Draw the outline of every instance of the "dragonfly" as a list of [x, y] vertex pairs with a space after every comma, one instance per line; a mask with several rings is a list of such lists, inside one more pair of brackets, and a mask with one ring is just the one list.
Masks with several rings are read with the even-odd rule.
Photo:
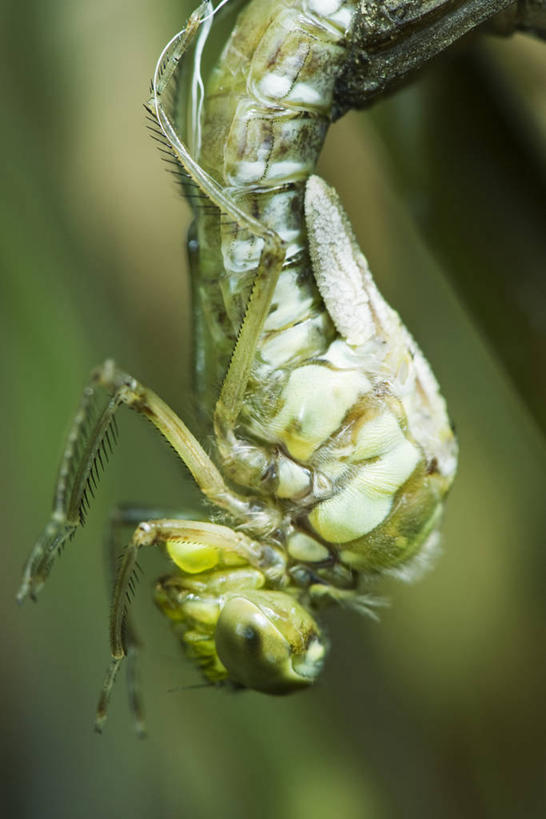
[[[110, 547], [113, 588], [110, 627], [111, 660], [99, 699], [95, 728], [102, 730], [114, 681], [123, 662], [127, 662], [130, 702], [138, 731], [144, 732], [143, 710], [135, 674], [138, 641], [128, 611], [142, 549], [159, 548], [169, 562], [169, 572], [155, 583], [154, 598], [186, 652], [208, 684], [281, 695], [308, 688], [320, 677], [329, 645], [320, 623], [322, 610], [333, 603], [373, 616], [379, 601], [369, 592], [379, 574], [414, 579], [428, 566], [438, 547], [444, 501], [456, 471], [457, 443], [436, 379], [414, 339], [378, 291], [336, 192], [314, 172], [332, 114], [334, 83], [343, 66], [358, 3], [345, 0], [251, 0], [239, 12], [223, 50], [205, 84], [201, 76], [201, 56], [217, 10], [205, 1], [163, 50], [156, 67], [147, 108], [155, 138], [178, 174], [195, 212], [189, 242], [194, 298], [196, 396], [214, 443], [212, 454], [164, 400], [109, 360], [92, 372], [67, 440], [56, 483], [52, 514], [26, 563], [17, 599], [36, 598], [62, 548], [84, 524], [101, 473], [117, 437], [117, 411], [124, 406], [147, 418], [169, 442], [204, 496], [203, 520], [186, 513], [122, 506], [113, 518]], [[119, 544], [130, 527], [132, 533], [118, 557]], [[180, 112], [189, 112], [189, 126], [182, 126]], [[180, 83], [189, 62], [189, 81]]]

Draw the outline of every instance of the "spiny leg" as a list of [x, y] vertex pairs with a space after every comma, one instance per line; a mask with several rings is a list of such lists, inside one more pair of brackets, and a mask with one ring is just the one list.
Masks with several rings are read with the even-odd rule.
[[151, 100], [148, 104], [148, 111], [155, 117], [173, 155], [191, 178], [222, 214], [263, 241], [263, 247], [256, 276], [226, 375], [224, 379], [215, 412], [216, 427], [223, 438], [234, 429], [242, 405], [258, 342], [285, 257], [285, 247], [278, 234], [241, 209], [218, 183], [199, 164], [193, 157], [178, 133], [175, 124], [169, 115], [163, 102], [163, 96], [180, 61], [192, 43], [205, 16], [203, 6], [193, 14], [184, 30], [171, 41], [162, 54], [154, 75]]
[[[220, 473], [203, 448], [178, 416], [154, 393], [140, 384], [131, 376], [118, 369], [112, 361], [107, 361], [92, 373], [89, 385], [85, 388], [80, 406], [69, 435], [58, 478], [52, 515], [27, 561], [17, 599], [20, 603], [28, 596], [34, 598], [45, 582], [55, 558], [63, 546], [84, 522], [89, 503], [89, 494], [93, 495], [98, 480], [99, 468], [103, 466], [115, 439], [115, 412], [122, 403], [143, 415], [162, 433], [188, 468], [200, 489], [207, 498], [239, 520], [252, 521], [266, 529], [274, 527], [276, 522], [273, 510], [236, 494], [225, 483]], [[105, 407], [95, 419], [93, 410], [98, 389], [103, 389], [112, 396]]]
[[246, 522], [253, 521], [257, 527], [263, 526], [267, 529], [277, 524], [277, 514], [274, 509], [251, 498], [246, 498], [236, 493], [228, 487], [218, 469], [190, 430], [169, 406], [151, 390], [143, 386], [132, 377], [115, 366], [112, 361], [108, 361], [96, 371], [99, 383], [123, 404], [143, 415], [157, 428], [170, 444], [191, 473], [200, 490], [210, 501], [230, 514], [234, 519]]
[[[123, 542], [122, 537], [125, 530], [129, 527], [133, 528], [142, 521], [169, 517], [185, 519], [187, 516], [174, 510], [167, 510], [133, 504], [121, 504], [112, 509], [105, 540], [105, 557], [109, 594], [113, 593]], [[145, 736], [145, 721], [138, 674], [138, 654], [141, 644], [136, 634], [131, 618], [127, 615], [125, 630], [125, 639], [127, 655], [127, 684], [130, 709], [134, 719], [136, 731], [139, 736]]]
[[93, 373], [89, 384], [85, 388], [66, 443], [58, 474], [51, 517], [35, 545], [24, 567], [22, 582], [17, 595], [17, 601], [21, 604], [28, 595], [35, 600], [49, 573], [54, 560], [79, 527], [84, 525], [89, 505], [89, 496], [94, 496], [100, 472], [112, 451], [113, 444], [117, 439], [117, 429], [115, 413], [121, 402], [120, 396], [113, 395], [103, 409], [97, 415], [97, 379]]
[[[182, 554], [176, 544], [190, 544], [198, 550], [197, 560], [203, 560], [199, 554], [200, 547], [209, 566], [211, 551], [236, 555], [246, 564], [256, 565], [264, 561], [260, 545], [241, 533], [224, 526], [205, 522], [177, 519], [141, 521], [134, 532], [130, 542], [120, 558], [113, 590], [110, 623], [110, 642], [112, 659], [106, 674], [97, 709], [95, 728], [100, 733], [105, 720], [111, 692], [121, 664], [125, 658], [130, 658], [131, 648], [137, 649], [134, 633], [128, 622], [127, 611], [136, 578], [138, 553], [143, 546], [161, 546], [168, 541], [173, 541], [171, 556], [180, 567], [187, 566], [187, 571], [195, 572], [197, 567], [189, 565], [196, 560], [194, 549]], [[137, 690], [135, 690], [136, 699], [131, 702], [139, 733], [143, 732], [142, 712]], [[119, 522], [124, 526], [139, 511], [135, 508], [130, 510], [127, 518]]]

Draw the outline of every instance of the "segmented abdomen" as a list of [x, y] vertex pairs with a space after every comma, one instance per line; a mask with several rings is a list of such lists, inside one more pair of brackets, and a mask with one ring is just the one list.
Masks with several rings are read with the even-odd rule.
[[[217, 442], [225, 470], [235, 482], [274, 499], [286, 512], [284, 535], [288, 552], [295, 561], [320, 562], [336, 552], [350, 569], [365, 570], [397, 566], [418, 550], [436, 527], [440, 500], [451, 482], [455, 461], [455, 444], [434, 377], [396, 314], [386, 305], [363, 267], [360, 300], [371, 305], [360, 312], [354, 339], [347, 338], [342, 318], [334, 316], [336, 296], [326, 296], [327, 310], [311, 267], [304, 223], [304, 190], [323, 142], [329, 120], [334, 83], [345, 56], [346, 36], [358, 3], [335, 0], [301, 0], [297, 2], [266, 2], [254, 0], [242, 13], [206, 90], [200, 162], [238, 205], [280, 236], [286, 247], [286, 257], [258, 348], [236, 436]], [[220, 220], [219, 213], [196, 215], [201, 257], [196, 295], [201, 313], [199, 331], [201, 396], [215, 397], [215, 388], [224, 376], [258, 266], [264, 241], [238, 225]]]
[[[335, 75], [339, 72], [345, 53], [344, 36], [351, 23], [356, 3], [333, 0], [282, 1], [251, 2], [241, 15], [206, 90], [200, 161], [239, 206], [276, 231], [286, 244], [286, 258], [261, 344], [261, 355], [274, 369], [321, 352], [334, 332], [314, 284], [306, 251], [303, 211], [304, 184], [313, 170], [325, 136], [329, 120]], [[210, 402], [225, 372], [256, 272], [263, 242], [234, 223], [218, 223], [218, 214], [197, 213], [197, 227], [200, 250], [199, 280], [196, 295], [202, 313], [201, 334], [196, 347], [207, 352], [198, 374], [202, 394], [208, 394]]]

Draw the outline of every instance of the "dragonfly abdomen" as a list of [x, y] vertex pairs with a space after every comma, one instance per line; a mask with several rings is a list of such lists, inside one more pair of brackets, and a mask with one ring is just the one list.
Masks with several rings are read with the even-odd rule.
[[[330, 121], [334, 82], [345, 56], [345, 40], [357, 3], [343, 0], [307, 0], [283, 3], [253, 2], [243, 11], [207, 87], [204, 106], [200, 161], [235, 203], [283, 239], [286, 255], [259, 352], [273, 369], [305, 358], [324, 351], [334, 330], [320, 298], [310, 268], [306, 246], [303, 207], [306, 180], [313, 171]], [[215, 384], [223, 377], [243, 316], [263, 249], [263, 240], [238, 224], [220, 221], [220, 216], [197, 212], [199, 245], [218, 251], [208, 255], [208, 264], [201, 265], [197, 290], [209, 338], [200, 342], [210, 353], [199, 377]]]
[[[331, 258], [325, 281], [317, 281], [317, 264], [311, 265], [304, 212], [305, 192], [329, 125], [335, 79], [346, 55], [346, 36], [358, 3], [335, 0], [304, 0], [284, 3], [251, 2], [240, 16], [206, 89], [200, 161], [234, 203], [283, 239], [285, 258], [262, 331], [236, 429], [225, 436], [217, 428], [217, 442], [223, 469], [235, 483], [277, 503], [285, 511], [287, 550], [291, 554], [291, 536], [305, 534], [317, 544], [302, 551], [343, 553], [343, 562], [359, 571], [403, 563], [419, 546], [433, 524], [438, 503], [451, 479], [450, 471], [432, 469], [434, 457], [423, 449], [421, 431], [407, 421], [414, 408], [395, 383], [402, 368], [414, 374], [411, 356], [397, 359], [408, 343], [397, 317], [387, 330], [378, 317], [391, 309], [363, 285], [356, 301], [339, 290], [347, 276], [343, 259]], [[198, 215], [202, 242], [213, 264], [200, 266], [201, 308], [207, 317], [211, 355], [206, 377], [218, 383], [224, 376], [259, 267], [265, 239], [234, 220], [221, 220], [219, 213]], [[434, 423], [444, 425], [444, 409], [439, 407]], [[375, 314], [368, 305], [375, 298]], [[333, 232], [323, 226], [324, 237]], [[356, 275], [365, 280], [365, 269]]]

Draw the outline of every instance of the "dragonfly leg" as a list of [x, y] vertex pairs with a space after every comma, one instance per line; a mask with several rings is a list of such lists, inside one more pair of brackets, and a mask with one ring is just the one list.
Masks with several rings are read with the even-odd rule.
[[[86, 514], [97, 484], [100, 471], [107, 459], [117, 435], [115, 413], [122, 404], [147, 417], [169, 442], [187, 467], [204, 495], [211, 501], [231, 514], [234, 518], [246, 521], [254, 519], [266, 527], [275, 524], [270, 519], [273, 512], [237, 495], [227, 487], [219, 471], [195, 437], [175, 413], [154, 393], [118, 368], [109, 360], [95, 370], [85, 389], [66, 444], [58, 475], [51, 517], [34, 547], [24, 568], [23, 577], [17, 598], [20, 603], [29, 596], [34, 600], [46, 580], [55, 559], [64, 545], [85, 522]], [[97, 411], [101, 391], [111, 395], [103, 408]]]
[[58, 473], [54, 496], [53, 510], [50, 518], [29, 556], [24, 568], [22, 581], [17, 596], [18, 602], [23, 602], [28, 595], [34, 600], [48, 576], [54, 560], [79, 527], [84, 525], [90, 501], [96, 489], [100, 472], [107, 461], [117, 437], [117, 428], [115, 414], [121, 402], [120, 395], [112, 396], [101, 408], [97, 377], [93, 374], [83, 393], [66, 442]]
[[148, 104], [148, 110], [155, 117], [173, 155], [193, 181], [220, 211], [222, 215], [237, 225], [237, 229], [244, 229], [263, 240], [263, 246], [256, 274], [243, 320], [215, 410], [216, 424], [220, 434], [224, 435], [234, 428], [242, 405], [258, 342], [285, 257], [285, 246], [277, 233], [241, 209], [229, 194], [194, 158], [180, 136], [163, 100], [165, 92], [178, 64], [198, 31], [199, 20], [192, 17], [186, 28], [164, 53], [160, 61], [166, 68], [156, 72], [152, 86], [152, 96]]
[[[134, 504], [119, 504], [112, 510], [105, 540], [105, 560], [109, 592], [113, 592], [119, 560], [121, 555], [124, 531], [129, 527], [134, 528], [140, 521], [152, 519], [186, 517], [183, 513]], [[145, 736], [145, 723], [138, 672], [138, 655], [141, 643], [135, 631], [131, 618], [127, 615], [125, 631], [125, 637], [127, 656], [127, 685], [130, 709], [134, 720], [136, 731], [139, 736]]]
[[228, 487], [218, 469], [190, 430], [169, 406], [151, 390], [140, 384], [131, 376], [116, 367], [112, 361], [108, 361], [95, 372], [98, 382], [117, 400], [147, 418], [167, 440], [191, 473], [200, 490], [210, 501], [230, 514], [233, 518], [246, 522], [254, 522], [257, 527], [273, 527], [277, 521], [277, 514], [272, 508], [260, 503], [253, 499], [240, 496]]
[[242, 534], [224, 526], [204, 522], [181, 519], [170, 519], [148, 520], [138, 524], [128, 545], [116, 561], [121, 528], [133, 523], [139, 512], [146, 511], [135, 507], [120, 510], [113, 523], [109, 549], [111, 567], [117, 561], [116, 577], [113, 588], [110, 624], [111, 663], [107, 671], [98, 704], [95, 726], [99, 733], [105, 721], [111, 692], [120, 667], [124, 659], [128, 659], [131, 708], [136, 720], [137, 730], [141, 735], [145, 732], [138, 688], [135, 684], [134, 667], [138, 642], [128, 619], [128, 606], [138, 571], [138, 555], [142, 547], [167, 545], [167, 551], [179, 568], [192, 574], [209, 569], [215, 562], [219, 565], [227, 559], [232, 564], [235, 556], [241, 566], [264, 559], [259, 545]]

